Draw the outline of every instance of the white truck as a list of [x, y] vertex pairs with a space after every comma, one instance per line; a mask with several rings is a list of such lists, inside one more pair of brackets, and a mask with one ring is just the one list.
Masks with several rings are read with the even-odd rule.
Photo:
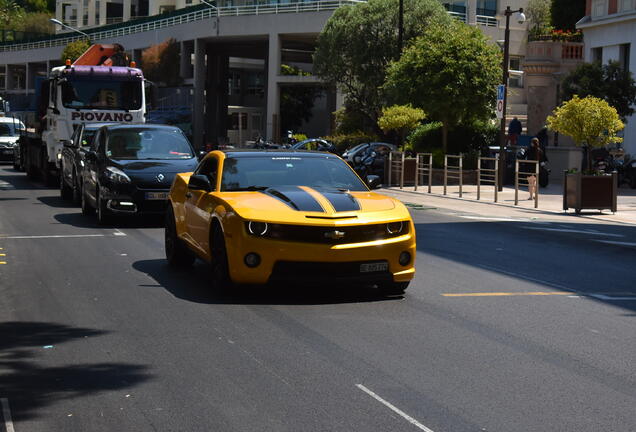
[[[129, 65], [120, 45], [92, 45], [73, 65], [68, 59], [66, 65], [53, 68], [47, 79], [42, 82], [37, 103], [38, 109], [37, 116], [39, 123], [34, 132], [27, 133], [20, 138], [21, 162], [30, 178], [38, 175], [49, 185], [58, 174], [59, 164], [63, 142], [70, 140], [76, 127], [82, 123], [144, 123], [146, 114], [145, 84], [142, 72], [132, 61]], [[126, 65], [122, 66], [124, 57]]]

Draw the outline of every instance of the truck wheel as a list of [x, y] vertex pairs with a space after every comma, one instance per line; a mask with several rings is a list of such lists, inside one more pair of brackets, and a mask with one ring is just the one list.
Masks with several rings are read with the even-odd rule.
[[67, 185], [64, 179], [64, 177], [61, 172], [60, 175], [60, 195], [63, 200], [67, 201], [71, 199], [72, 197], [72, 192], [71, 188]]
[[90, 216], [94, 213], [94, 209], [89, 203], [85, 193], [82, 190], [81, 199], [81, 206], [82, 214], [86, 216]]
[[408, 287], [410, 282], [389, 282], [391, 283], [380, 284], [379, 287], [380, 291], [383, 295], [392, 296], [403, 295], [405, 291]]
[[170, 204], [168, 204], [168, 211], [166, 212], [165, 233], [165, 251], [167, 260], [170, 266], [177, 268], [182, 268], [190, 266], [194, 263], [195, 257], [194, 255], [187, 247], [177, 234], [174, 213]]

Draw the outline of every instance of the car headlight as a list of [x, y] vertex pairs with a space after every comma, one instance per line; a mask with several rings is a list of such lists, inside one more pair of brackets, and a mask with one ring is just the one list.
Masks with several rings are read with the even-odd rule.
[[131, 181], [129, 177], [121, 170], [115, 167], [107, 167], [105, 172], [107, 177], [112, 181], [116, 183], [130, 183]]
[[388, 234], [391, 235], [398, 235], [402, 233], [404, 231], [407, 224], [402, 221], [398, 221], [400, 222], [395, 222], [387, 223], [386, 228]]
[[268, 233], [269, 229], [269, 225], [265, 222], [260, 222], [250, 221], [246, 223], [248, 233], [255, 236], [264, 236]]
[[13, 141], [15, 142], [10, 142], [6, 143], [6, 146], [10, 148], [16, 147], [15, 146], [17, 143], [17, 141]]

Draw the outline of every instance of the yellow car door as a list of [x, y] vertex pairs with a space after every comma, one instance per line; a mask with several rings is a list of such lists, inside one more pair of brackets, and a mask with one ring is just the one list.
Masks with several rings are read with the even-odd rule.
[[209, 230], [211, 219], [211, 213], [213, 209], [211, 196], [208, 191], [202, 187], [194, 186], [193, 176], [203, 176], [208, 179], [212, 189], [211, 192], [215, 192], [217, 184], [218, 160], [215, 155], [209, 155], [203, 162], [190, 178], [190, 184], [187, 191], [184, 204], [185, 214], [185, 220], [187, 236], [200, 253], [206, 256], [208, 256]]

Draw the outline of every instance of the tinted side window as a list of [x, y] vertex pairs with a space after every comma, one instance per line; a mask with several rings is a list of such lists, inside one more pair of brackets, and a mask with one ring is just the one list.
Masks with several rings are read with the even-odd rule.
[[216, 189], [218, 170], [218, 160], [212, 156], [205, 159], [199, 166], [195, 172], [195, 174], [205, 175], [210, 181], [214, 189]]

